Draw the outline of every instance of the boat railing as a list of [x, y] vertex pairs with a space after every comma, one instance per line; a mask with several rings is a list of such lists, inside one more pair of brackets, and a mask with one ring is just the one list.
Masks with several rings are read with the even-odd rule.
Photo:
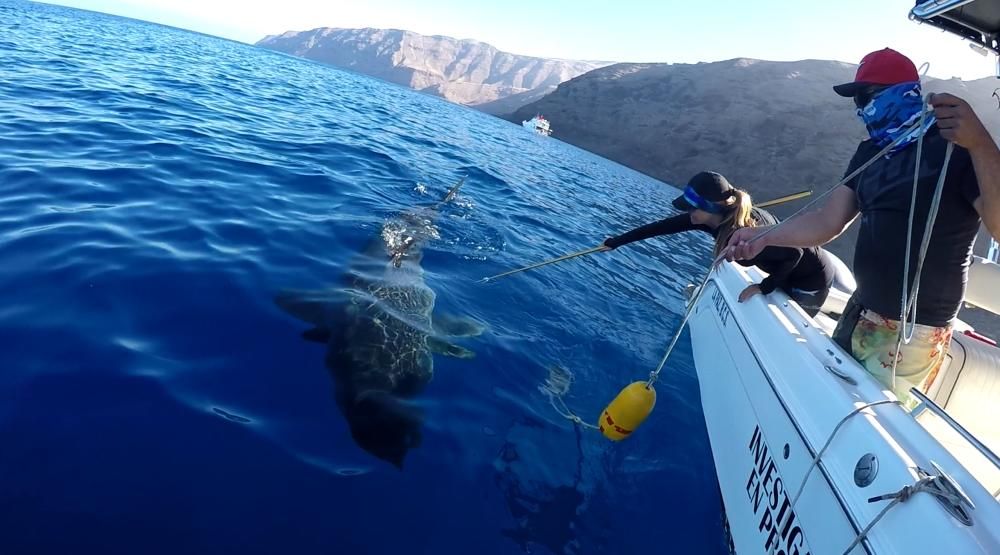
[[[939, 406], [922, 392], [915, 388], [911, 388], [909, 392], [920, 402], [911, 412], [912, 417], [917, 418], [924, 412], [929, 411], [938, 417], [974, 448], [997, 469], [1000, 470], [1000, 458], [987, 446], [948, 414], [946, 410]], [[1000, 491], [991, 492], [995, 497], [1000, 495]]]

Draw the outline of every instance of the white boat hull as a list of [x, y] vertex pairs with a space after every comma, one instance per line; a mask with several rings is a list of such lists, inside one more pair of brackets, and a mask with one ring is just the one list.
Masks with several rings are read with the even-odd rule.
[[[920, 493], [891, 509], [850, 553], [1000, 553], [1000, 505], [965, 468], [885, 392], [882, 387], [814, 325], [812, 320], [780, 293], [756, 297], [742, 304], [735, 301], [741, 289], [761, 277], [757, 270], [724, 264], [714, 273], [690, 319], [691, 335], [707, 429], [736, 553], [841, 554], [890, 501], [868, 502], [871, 497], [894, 492], [918, 480], [917, 467], [933, 472], [935, 462], [960, 485], [975, 505], [972, 527], [959, 523], [932, 494]], [[849, 416], [810, 475], [798, 500], [793, 500], [815, 458], [843, 418], [859, 407], [878, 401], [885, 402]], [[872, 482], [862, 487], [855, 482], [855, 471], [870, 454], [878, 465]], [[842, 379], [826, 368], [847, 376]]]

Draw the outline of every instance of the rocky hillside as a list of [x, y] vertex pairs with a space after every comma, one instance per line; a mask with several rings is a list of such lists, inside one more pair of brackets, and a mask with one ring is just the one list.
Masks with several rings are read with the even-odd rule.
[[522, 56], [503, 52], [488, 44], [472, 40], [460, 40], [439, 36], [427, 36], [403, 30], [318, 28], [308, 31], [287, 33], [266, 37], [258, 42], [258, 46], [318, 61], [440, 96], [454, 102], [482, 109], [490, 113], [511, 113], [522, 105], [555, 90], [560, 83], [607, 64], [602, 62], [571, 61]]
[[[714, 170], [726, 175], [734, 184], [750, 191], [760, 201], [807, 188], [822, 192], [839, 180], [858, 143], [867, 133], [854, 112], [853, 103], [832, 93], [831, 85], [852, 80], [856, 65], [829, 61], [770, 62], [738, 58], [724, 62], [693, 64], [618, 64], [596, 70], [561, 84], [556, 91], [507, 117], [516, 123], [542, 112], [552, 123], [555, 137], [673, 184], [682, 184], [697, 171]], [[969, 100], [993, 130], [1000, 130], [1000, 113], [992, 93], [1000, 84], [995, 78], [976, 81], [928, 80], [927, 91], [956, 93]], [[853, 229], [830, 247], [850, 264], [854, 239]], [[774, 210], [779, 215], [787, 215], [797, 204]]]

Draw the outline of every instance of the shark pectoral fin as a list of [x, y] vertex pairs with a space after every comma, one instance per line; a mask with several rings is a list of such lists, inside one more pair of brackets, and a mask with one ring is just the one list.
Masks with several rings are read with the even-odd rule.
[[431, 351], [438, 354], [464, 359], [469, 359], [474, 357], [475, 353], [463, 347], [451, 343], [436, 337], [428, 337], [427, 342]]
[[274, 304], [289, 314], [303, 321], [319, 327], [330, 327], [330, 318], [340, 318], [345, 306], [350, 307], [351, 292], [344, 289], [336, 289], [325, 291], [305, 291], [293, 289], [287, 289], [274, 296]]
[[442, 335], [454, 337], [475, 337], [481, 335], [486, 329], [485, 325], [469, 318], [459, 317], [447, 314], [435, 314], [433, 317], [433, 324], [436, 331]]
[[274, 300], [276, 305], [287, 313], [303, 321], [317, 325], [320, 325], [324, 321], [325, 305], [322, 301], [320, 293], [316, 292], [288, 290], [280, 292], [276, 295]]
[[301, 334], [304, 340], [325, 344], [329, 342], [331, 335], [331, 329], [320, 326], [318, 327], [312, 328], [305, 331]]

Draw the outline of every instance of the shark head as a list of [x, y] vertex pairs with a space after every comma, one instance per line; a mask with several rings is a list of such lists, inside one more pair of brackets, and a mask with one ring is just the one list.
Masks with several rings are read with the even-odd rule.
[[372, 390], [361, 393], [355, 399], [353, 404], [346, 413], [352, 436], [358, 446], [375, 456], [392, 464], [401, 470], [404, 459], [409, 449], [419, 446], [422, 438], [421, 431], [423, 416], [420, 409], [385, 391]]
[[423, 251], [419, 248], [410, 248], [410, 244], [407, 244], [406, 247], [389, 253], [392, 264], [395, 268], [401, 268], [405, 262], [409, 262], [413, 266], [418, 266], [421, 264], [423, 257]]
[[437, 213], [422, 209], [416, 211], [408, 212], [386, 222], [383, 226], [381, 236], [384, 246], [385, 253], [389, 256], [395, 266], [399, 267], [403, 259], [411, 259], [419, 263], [423, 247], [428, 242], [439, 238], [439, 232], [434, 223]]

